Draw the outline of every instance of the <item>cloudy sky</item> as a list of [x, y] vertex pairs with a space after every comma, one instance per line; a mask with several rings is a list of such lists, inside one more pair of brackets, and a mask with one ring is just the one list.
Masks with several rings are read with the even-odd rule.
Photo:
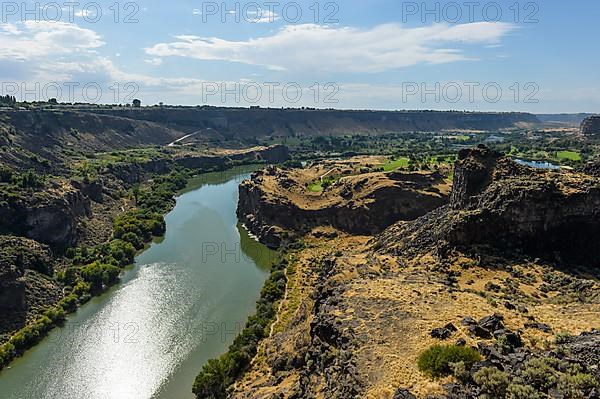
[[403, 2], [396, 0], [357, 1], [213, 2], [182, 0], [175, 2], [152, 0], [119, 3], [111, 2], [2, 2], [0, 29], [0, 71], [3, 92], [28, 101], [55, 97], [64, 102], [79, 101], [124, 103], [140, 97], [144, 104], [197, 104], [288, 107], [395, 109], [453, 109], [546, 112], [599, 112], [600, 106], [600, 60], [596, 42], [599, 35], [600, 4], [595, 0], [568, 2], [555, 0], [478, 2], [434, 1]]

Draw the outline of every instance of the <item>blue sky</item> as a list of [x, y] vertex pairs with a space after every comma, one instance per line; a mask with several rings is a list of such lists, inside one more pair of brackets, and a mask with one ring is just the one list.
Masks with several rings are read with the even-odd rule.
[[201, 104], [250, 106], [385, 109], [453, 109], [544, 112], [598, 112], [600, 108], [600, 57], [598, 50], [600, 3], [596, 1], [513, 1], [371, 1], [219, 2], [149, 0], [142, 2], [81, 2], [76, 5], [60, 2], [2, 3], [0, 30], [0, 73], [3, 93], [29, 100], [57, 97], [64, 102], [72, 100], [123, 104], [136, 96], [146, 104]]

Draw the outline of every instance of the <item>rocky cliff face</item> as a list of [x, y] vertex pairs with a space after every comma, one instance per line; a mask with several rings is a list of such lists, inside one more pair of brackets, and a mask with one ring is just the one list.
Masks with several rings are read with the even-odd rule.
[[412, 220], [448, 202], [447, 194], [444, 190], [444, 178], [438, 173], [378, 173], [353, 176], [342, 179], [324, 193], [319, 202], [315, 199], [310, 206], [302, 201], [309, 201], [312, 197], [303, 197], [302, 192], [307, 189], [286, 171], [281, 169], [272, 168], [254, 173], [251, 179], [240, 184], [240, 197], [237, 214], [241, 221], [266, 244], [276, 248], [286, 234], [303, 234], [317, 226], [332, 226], [348, 233], [366, 235], [378, 233], [398, 220]]
[[79, 190], [71, 186], [56, 186], [47, 188], [44, 192], [35, 192], [29, 197], [5, 197], [0, 204], [0, 230], [6, 233], [19, 234], [60, 249], [74, 245], [77, 240], [79, 223], [81, 219], [91, 216], [91, 200]]
[[269, 147], [260, 147], [248, 150], [243, 150], [233, 154], [229, 155], [229, 159], [236, 161], [265, 161], [271, 164], [276, 164], [283, 163], [290, 159], [289, 149], [283, 145], [274, 145]]
[[599, 135], [600, 133], [600, 116], [592, 116], [583, 120], [582, 124], [581, 125], [581, 132], [582, 134], [587, 136], [592, 135]]
[[470, 377], [483, 367], [495, 367], [507, 374], [506, 379], [517, 381], [520, 373], [532, 358], [550, 358], [582, 365], [585, 372], [596, 372], [598, 332], [571, 338], [570, 344], [558, 347], [571, 350], [565, 358], [562, 352], [528, 348], [529, 342], [553, 341], [555, 332], [563, 331], [576, 335], [595, 327], [595, 321], [588, 316], [600, 309], [599, 285], [596, 278], [587, 274], [575, 275], [556, 270], [554, 264], [528, 260], [521, 261], [497, 251], [488, 256], [483, 253], [471, 255], [458, 251], [437, 252], [437, 248], [421, 248], [415, 253], [399, 252], [393, 256], [376, 251], [360, 237], [345, 237], [341, 234], [330, 239], [314, 232], [303, 238], [307, 248], [293, 253], [291, 267], [288, 271], [288, 296], [283, 300], [274, 332], [266, 341], [251, 371], [235, 388], [232, 397], [236, 399], [261, 399], [267, 397], [294, 399], [319, 397], [344, 399], [351, 398], [473, 399], [482, 397], [483, 389], [472, 382], [446, 384], [450, 379], [432, 380], [417, 369], [417, 357], [431, 345], [454, 344], [478, 348], [484, 360], [465, 370]]
[[512, 128], [525, 124], [536, 124], [541, 123], [535, 115], [523, 113], [489, 113], [418, 111], [362, 111], [279, 109], [246, 109], [213, 107], [191, 108], [172, 109], [110, 110], [94, 110], [89, 112], [112, 115], [128, 119], [143, 120], [165, 125], [184, 127], [188, 130], [197, 130], [201, 127], [215, 129], [221, 136], [240, 138], [275, 136], [293, 136], [297, 134], [308, 136], [320, 136], [352, 133], [373, 134], [392, 131], [398, 132], [431, 131], [448, 129], [491, 130]]
[[217, 152], [209, 155], [185, 154], [176, 157], [174, 162], [181, 166], [192, 169], [200, 169], [223, 168], [234, 163], [254, 163], [265, 162], [273, 164], [282, 163], [290, 159], [289, 149], [285, 146], [281, 145], [276, 145], [268, 147], [258, 147], [249, 149], [224, 151]]
[[154, 173], [161, 174], [167, 173], [169, 170], [170, 162], [165, 159], [159, 159], [155, 160], [151, 160], [144, 162], [128, 163], [108, 164], [106, 172], [111, 174], [125, 183], [129, 185], [138, 184], [148, 179], [149, 175]]
[[[455, 176], [450, 205], [430, 214], [410, 225], [395, 227], [383, 234], [380, 239], [382, 245], [397, 248], [439, 244], [444, 242], [451, 246], [470, 247], [476, 245], [487, 245], [504, 249], [525, 251], [531, 254], [548, 257], [561, 256], [571, 261], [586, 262], [599, 265], [600, 248], [595, 244], [600, 237], [600, 181], [595, 177], [580, 173], [542, 171], [518, 165], [508, 158], [502, 157], [486, 148], [479, 148], [462, 151], [455, 169]], [[410, 242], [396, 239], [406, 234], [412, 234]]]
[[74, 245], [77, 240], [77, 230], [79, 218], [91, 216], [90, 200], [78, 190], [69, 190], [62, 195], [51, 198], [49, 202], [34, 203], [27, 213], [26, 221], [26, 225], [28, 229], [27, 236], [37, 241], [62, 248]]
[[480, 193], [490, 184], [495, 166], [500, 156], [500, 154], [486, 148], [482, 147], [477, 151], [463, 150], [459, 153], [459, 160], [456, 164], [451, 195], [451, 206], [456, 209], [466, 206], [472, 197]]
[[[598, 206], [600, 181], [591, 175], [565, 171], [551, 172], [522, 167], [485, 147], [462, 151], [455, 169], [455, 182], [450, 203], [414, 220], [398, 222], [373, 238], [311, 232], [303, 237], [304, 248], [292, 252], [288, 275], [288, 288], [271, 335], [264, 342], [250, 372], [232, 390], [234, 399], [259, 399], [269, 397], [293, 399], [318, 397], [343, 398], [474, 399], [484, 397], [570, 397], [594, 397], [596, 393], [599, 336], [593, 316], [600, 311]], [[456, 373], [456, 379], [433, 380], [418, 369], [419, 355], [432, 346], [441, 344], [473, 347], [483, 359]], [[490, 393], [489, 381], [474, 376], [485, 367], [493, 368], [512, 390], [526, 392], [520, 396]], [[572, 389], [562, 382], [572, 378], [596, 381]], [[553, 345], [557, 332], [567, 332], [572, 335]], [[544, 385], [531, 376], [545, 369]], [[553, 350], [535, 345], [547, 341]], [[266, 178], [260, 185], [268, 188], [272, 181]]]
[[30, 308], [41, 307], [47, 302], [58, 296], [59, 290], [49, 277], [53, 272], [53, 261], [51, 252], [48, 247], [31, 240], [19, 237], [0, 235], [0, 278], [0, 321], [0, 335], [10, 331], [19, 326], [23, 322], [26, 313]]

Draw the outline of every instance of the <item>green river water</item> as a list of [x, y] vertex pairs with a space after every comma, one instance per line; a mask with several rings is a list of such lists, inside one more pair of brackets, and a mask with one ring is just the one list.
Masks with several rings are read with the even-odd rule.
[[167, 230], [165, 237], [137, 256], [135, 265], [124, 273], [121, 283], [102, 296], [93, 299], [69, 318], [63, 327], [53, 330], [46, 339], [0, 373], [0, 399], [189, 399], [194, 378], [207, 360], [224, 352], [242, 328], [248, 316], [254, 313], [256, 301], [275, 257], [274, 253], [252, 239], [238, 223], [235, 212], [238, 198], [238, 184], [249, 175], [251, 167], [197, 177], [179, 198], [173, 211], [166, 216]]

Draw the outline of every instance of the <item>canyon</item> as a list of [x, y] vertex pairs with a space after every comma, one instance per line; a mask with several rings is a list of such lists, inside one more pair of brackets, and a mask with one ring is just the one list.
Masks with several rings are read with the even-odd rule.
[[[491, 366], [516, 385], [510, 389], [542, 389], [522, 387], [521, 375], [541, 357], [562, 361], [556, 349], [546, 353], [539, 343], [558, 332], [574, 337], [569, 345], [580, 346], [580, 353], [566, 360], [593, 375], [600, 341], [596, 320], [590, 316], [600, 311], [600, 288], [597, 265], [598, 188], [600, 183], [596, 177], [579, 172], [538, 170], [518, 165], [508, 158], [485, 147], [461, 150], [453, 175], [453, 186], [447, 203], [414, 220], [400, 220], [376, 235], [355, 235], [330, 227], [317, 227], [307, 222], [302, 247], [291, 251], [286, 298], [282, 302], [272, 334], [264, 341], [248, 373], [231, 389], [232, 398], [349, 398], [475, 398], [486, 392], [485, 387], [472, 381], [478, 370]], [[417, 358], [428, 347], [449, 337], [452, 342], [477, 348], [483, 360], [466, 371], [467, 379], [430, 379], [417, 369]], [[517, 340], [501, 352], [495, 341], [506, 334]], [[469, 321], [481, 319], [482, 324], [496, 319], [497, 328]], [[269, 181], [253, 178], [250, 184], [267, 186]], [[242, 188], [241, 195], [253, 195]]]
[[[0, 231], [4, 252], [0, 260], [1, 343], [7, 343], [18, 329], [33, 325], [57, 303], [76, 306], [90, 300], [88, 292], [71, 300], [64, 295], [78, 291], [69, 278], [82, 276], [106, 250], [125, 262], [125, 253], [113, 245], [123, 245], [123, 227], [138, 233], [125, 237], [137, 246], [126, 249], [131, 257], [165, 227], [160, 216], [174, 205], [173, 195], [194, 175], [258, 163], [264, 166], [238, 185], [237, 219], [261, 242], [279, 251], [284, 260], [271, 274], [258, 305], [265, 328], [249, 324], [257, 341], [256, 354], [246, 346], [240, 356], [248, 362], [227, 389], [230, 398], [476, 398], [487, 389], [474, 381], [478, 370], [492, 365], [516, 382], [532, 359], [555, 358], [556, 351], [569, 350], [584, 379], [592, 375], [598, 338], [594, 316], [599, 312], [598, 252], [600, 189], [597, 161], [556, 170], [541, 170], [517, 164], [511, 157], [488, 147], [461, 144], [477, 140], [479, 129], [513, 139], [524, 129], [520, 144], [543, 138], [539, 119], [531, 114], [505, 113], [336, 111], [332, 110], [226, 109], [212, 107], [119, 109], [88, 108], [0, 112], [0, 161], [3, 181], [0, 185]], [[418, 357], [430, 347], [444, 341], [475, 349], [483, 359], [461, 374], [433, 380], [418, 369]], [[564, 140], [582, 140], [594, 146], [594, 137], [569, 132]], [[335, 151], [363, 143], [372, 147], [365, 153]], [[301, 141], [297, 152], [276, 142]], [[561, 344], [552, 342], [559, 333], [571, 336]], [[320, 142], [332, 147], [328, 152], [315, 150]], [[548, 138], [554, 144], [563, 130]], [[508, 339], [512, 347], [498, 347]]]

